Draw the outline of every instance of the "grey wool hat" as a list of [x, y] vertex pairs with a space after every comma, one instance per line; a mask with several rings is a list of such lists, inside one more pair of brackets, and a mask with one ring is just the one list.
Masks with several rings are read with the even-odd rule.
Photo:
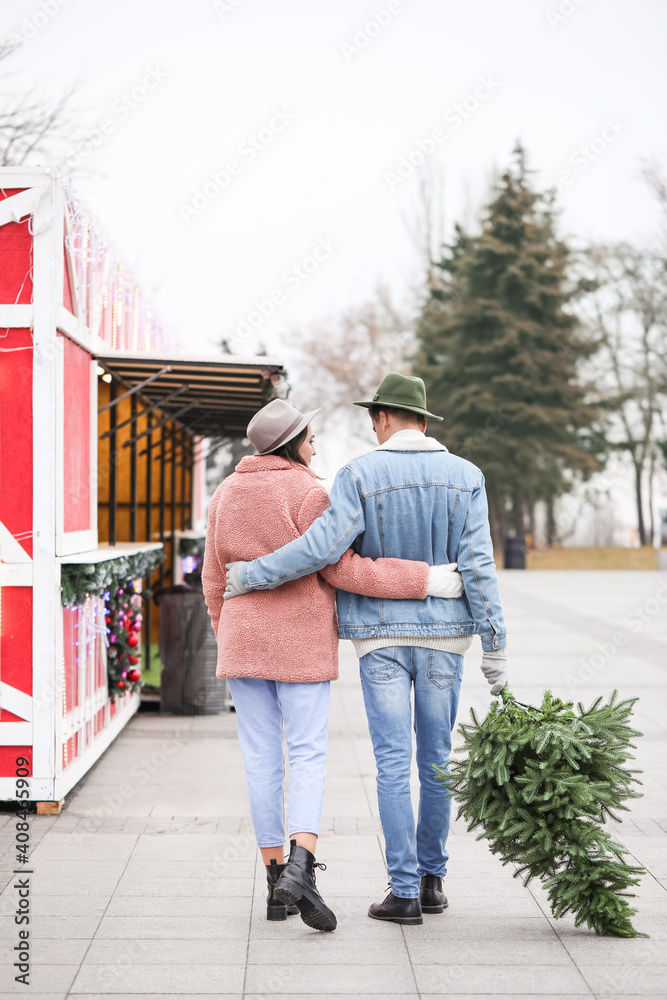
[[252, 418], [247, 428], [247, 436], [259, 455], [268, 454], [300, 434], [308, 425], [314, 416], [319, 413], [321, 408], [316, 409], [307, 413], [302, 413], [283, 399], [274, 399], [257, 412]]

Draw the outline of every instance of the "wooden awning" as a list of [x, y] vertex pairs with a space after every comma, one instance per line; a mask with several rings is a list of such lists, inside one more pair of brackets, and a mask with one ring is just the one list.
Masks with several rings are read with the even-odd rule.
[[276, 358], [227, 355], [205, 356], [113, 351], [102, 351], [93, 354], [99, 365], [131, 389], [147, 382], [139, 391], [141, 397], [172, 419], [196, 434], [208, 437], [243, 434], [251, 418], [271, 397], [272, 383], [283, 374], [283, 363]]

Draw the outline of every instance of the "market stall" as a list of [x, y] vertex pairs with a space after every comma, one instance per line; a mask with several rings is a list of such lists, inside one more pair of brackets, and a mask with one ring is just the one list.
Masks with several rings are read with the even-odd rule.
[[274, 358], [188, 356], [165, 331], [128, 270], [90, 214], [50, 168], [0, 168], [0, 799], [15, 798], [17, 770], [29, 770], [31, 800], [55, 808], [139, 708], [142, 668], [157, 637], [157, 619], [150, 588], [180, 582], [182, 538], [200, 538], [205, 524], [205, 458], [220, 439], [242, 433], [251, 415], [269, 399], [283, 368]]

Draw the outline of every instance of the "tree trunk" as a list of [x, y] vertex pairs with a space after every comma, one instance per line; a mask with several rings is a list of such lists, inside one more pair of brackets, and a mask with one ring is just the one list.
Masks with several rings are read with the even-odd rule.
[[532, 496], [530, 496], [528, 503], [529, 530], [531, 539], [531, 543], [534, 549], [536, 546], [536, 530], [535, 507], [535, 502]]
[[654, 499], [654, 483], [656, 460], [655, 452], [652, 449], [649, 467], [648, 488], [649, 519], [650, 525], [650, 536], [647, 544], [655, 545], [656, 529]]
[[550, 497], [546, 504], [547, 509], [546, 524], [546, 535], [547, 545], [550, 549], [557, 539], [556, 534], [556, 524], [554, 506], [554, 498]]
[[524, 535], [524, 515], [522, 499], [518, 493], [515, 493], [512, 498], [512, 506], [511, 523], [518, 537]]
[[502, 499], [499, 499], [495, 491], [492, 487], [487, 493], [487, 498], [489, 506], [489, 517], [490, 531], [494, 550], [503, 550], [506, 532], [506, 528], [504, 514], [502, 508]]
[[640, 545], [646, 545], [646, 532], [644, 520], [642, 485], [642, 468], [640, 463], [634, 460], [635, 478], [635, 490], [637, 511], [638, 523], [638, 530]]

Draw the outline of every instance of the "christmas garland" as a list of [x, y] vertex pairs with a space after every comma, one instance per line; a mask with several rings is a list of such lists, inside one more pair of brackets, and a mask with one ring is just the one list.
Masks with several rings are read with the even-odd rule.
[[140, 635], [143, 617], [141, 613], [142, 603], [142, 595], [134, 591], [131, 578], [124, 587], [120, 587], [113, 593], [106, 591], [105, 596], [105, 619], [107, 634], [107, 667], [109, 694], [111, 698], [133, 692], [140, 692], [143, 685], [139, 663]]
[[459, 816], [468, 820], [468, 830], [483, 828], [477, 839], [488, 838], [492, 852], [500, 855], [503, 863], [517, 866], [516, 874], [527, 884], [536, 876], [543, 880], [555, 918], [572, 911], [577, 927], [584, 922], [598, 934], [631, 937], [640, 936], [630, 921], [636, 910], [629, 907], [627, 888], [638, 884], [643, 868], [628, 865], [622, 857], [628, 853], [601, 825], [608, 817], [617, 821], [616, 810], [627, 810], [624, 800], [641, 796], [631, 785], [638, 782], [637, 771], [626, 768], [635, 737], [643, 735], [627, 725], [636, 698], [618, 702], [615, 691], [606, 705], [600, 698], [586, 711], [579, 702], [576, 714], [572, 702], [562, 702], [546, 690], [540, 709], [519, 704], [506, 686], [481, 723], [472, 710], [472, 724], [459, 726], [465, 744], [458, 750], [464, 757], [451, 763], [449, 771], [435, 766], [438, 779], [452, 791], [459, 803]]
[[141, 611], [143, 598], [148, 592], [135, 593], [133, 580], [148, 579], [165, 558], [164, 548], [160, 548], [123, 555], [97, 563], [61, 564], [61, 601], [64, 606], [82, 605], [90, 595], [104, 595], [107, 644], [107, 672], [110, 699], [133, 692], [140, 692], [142, 686], [139, 655], [140, 635], [143, 617]]
[[115, 591], [129, 580], [136, 579], [149, 579], [156, 568], [163, 562], [165, 555], [164, 548], [142, 551], [95, 563], [61, 564], [61, 603], [66, 607], [84, 603], [87, 596], [103, 594], [108, 591]]

